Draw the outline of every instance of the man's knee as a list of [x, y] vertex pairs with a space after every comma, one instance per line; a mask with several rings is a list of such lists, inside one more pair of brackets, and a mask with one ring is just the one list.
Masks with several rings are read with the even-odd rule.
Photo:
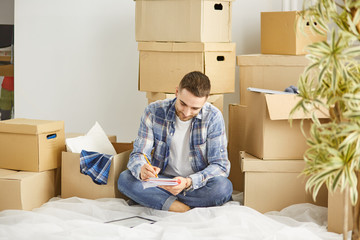
[[128, 187], [130, 182], [131, 182], [131, 178], [133, 178], [133, 177], [130, 171], [128, 170], [124, 170], [126, 171], [121, 172], [118, 179], [118, 188], [120, 192], [124, 192], [124, 190]]
[[212, 191], [216, 194], [216, 198], [218, 199], [217, 205], [220, 205], [226, 202], [231, 198], [233, 190], [233, 187], [231, 182], [228, 178], [224, 177], [215, 177], [213, 181], [214, 181], [213, 184], [214, 191]]

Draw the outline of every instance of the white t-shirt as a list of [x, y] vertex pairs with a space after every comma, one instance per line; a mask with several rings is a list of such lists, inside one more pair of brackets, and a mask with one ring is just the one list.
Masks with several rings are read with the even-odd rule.
[[169, 162], [164, 172], [164, 174], [172, 176], [179, 176], [186, 177], [194, 173], [192, 169], [189, 157], [190, 151], [190, 134], [192, 119], [185, 121], [181, 121], [176, 115], [175, 126], [175, 131], [171, 141], [170, 147]]

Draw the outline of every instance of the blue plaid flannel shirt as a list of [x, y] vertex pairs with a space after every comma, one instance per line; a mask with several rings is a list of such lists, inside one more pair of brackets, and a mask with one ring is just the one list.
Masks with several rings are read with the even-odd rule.
[[99, 153], [97, 152], [82, 150], [80, 154], [80, 172], [91, 177], [94, 183], [101, 185], [106, 184], [108, 179], [110, 169], [112, 160], [113, 159], [113, 155]]
[[[192, 180], [192, 189], [197, 189], [205, 186], [208, 180], [216, 176], [223, 176], [228, 177], [230, 169], [230, 163], [228, 159], [227, 146], [227, 141], [225, 129], [224, 120], [220, 111], [209, 103], [205, 103], [198, 115], [192, 119], [190, 143], [190, 158], [191, 166], [195, 173], [185, 177], [190, 177]], [[141, 118], [140, 127], [138, 131], [138, 135], [134, 143], [134, 147], [127, 166], [133, 176], [140, 180], [140, 172], [141, 168], [146, 162], [143, 154], [147, 155], [152, 165], [161, 168], [160, 174], [166, 167], [169, 161], [169, 153], [170, 143], [175, 130], [175, 98], [154, 102], [147, 106], [144, 113]]]

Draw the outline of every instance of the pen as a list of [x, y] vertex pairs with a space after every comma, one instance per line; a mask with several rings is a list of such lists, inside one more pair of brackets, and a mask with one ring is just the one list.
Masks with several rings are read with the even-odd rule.
[[[152, 167], [151, 163], [150, 162], [145, 154], [143, 154], [148, 164]], [[155, 176], [158, 177], [158, 176], [155, 172]]]

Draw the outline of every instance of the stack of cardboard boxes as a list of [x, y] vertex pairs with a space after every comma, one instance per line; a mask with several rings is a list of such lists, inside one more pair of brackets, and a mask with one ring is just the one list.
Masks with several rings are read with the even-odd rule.
[[207, 75], [212, 83], [211, 91], [212, 97], [208, 100], [222, 111], [223, 107], [223, 94], [233, 92], [235, 87], [235, 43], [231, 43], [231, 20], [232, 0], [221, 0], [216, 2], [208, 0], [136, 0], [136, 39], [138, 43], [139, 57], [139, 71], [138, 90], [147, 92], [148, 102], [172, 97], [178, 84], [185, 74], [192, 71], [199, 71]]
[[[0, 210], [11, 209], [16, 209], [31, 210], [47, 202], [50, 198], [61, 195], [62, 198], [75, 197], [73, 196], [92, 199], [117, 197], [126, 198], [117, 188], [117, 182], [120, 172], [126, 169], [127, 162], [132, 148], [132, 143], [116, 143], [116, 136], [110, 135], [108, 137], [117, 153], [112, 160], [107, 185], [98, 185], [94, 183], [90, 177], [85, 175], [80, 172], [80, 154], [66, 151], [65, 143], [64, 122], [60, 121], [37, 120], [31, 119], [20, 119], [0, 120]], [[67, 133], [66, 138], [76, 137], [84, 134], [79, 134]]]
[[60, 193], [60, 179], [59, 170], [61, 158], [61, 152], [65, 149], [64, 134], [64, 121], [55, 121], [24, 119], [11, 119], [11, 120], [0, 121], [0, 210], [9, 209], [20, 209], [29, 210], [38, 207]]
[[[237, 56], [237, 63], [239, 67], [240, 85], [240, 105], [229, 105], [229, 154], [232, 165], [230, 177], [234, 184], [234, 188], [244, 192], [244, 204], [261, 212], [280, 210], [292, 204], [307, 202], [312, 202], [311, 194], [305, 191], [306, 178], [301, 173], [305, 166], [303, 155], [307, 148], [306, 140], [301, 131], [300, 126], [303, 119], [303, 127], [305, 132], [309, 132], [310, 124], [309, 116], [305, 116], [299, 112], [293, 116], [292, 127], [288, 121], [290, 111], [300, 99], [294, 94], [270, 94], [248, 91], [246, 88], [250, 87], [282, 91], [291, 85], [296, 86], [301, 74], [309, 63], [305, 56], [304, 48], [311, 42], [326, 40], [324, 36], [310, 33], [306, 37], [300, 28], [295, 32], [296, 19], [300, 16], [298, 12], [261, 12], [261, 54], [245, 55]], [[327, 192], [325, 188], [320, 191], [315, 204], [327, 206]], [[308, 24], [316, 23], [305, 22], [304, 31], [309, 33]]]

